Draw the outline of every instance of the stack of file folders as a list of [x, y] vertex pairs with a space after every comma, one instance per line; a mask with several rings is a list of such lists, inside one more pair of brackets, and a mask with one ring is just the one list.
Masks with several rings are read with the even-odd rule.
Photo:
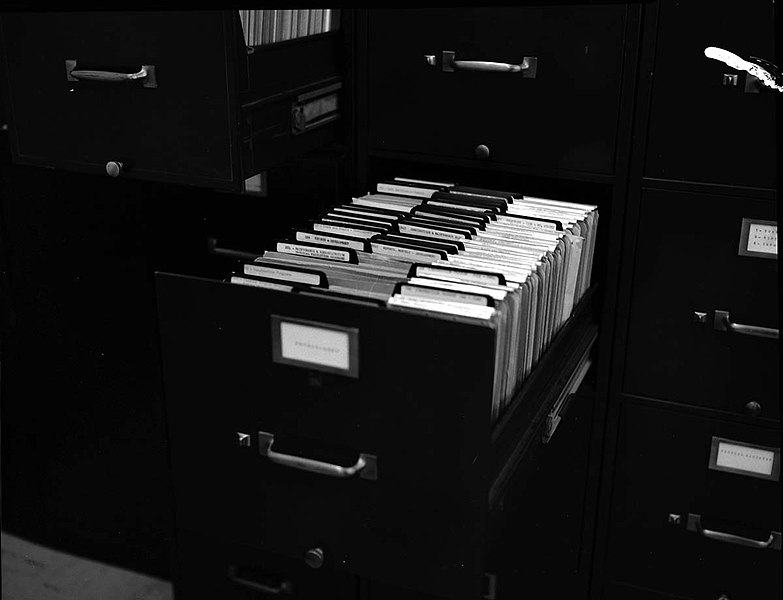
[[257, 9], [255, 10], [239, 10], [239, 13], [246, 45], [251, 46], [265, 45], [327, 32], [338, 29], [340, 22], [340, 9]]
[[317, 294], [348, 302], [371, 303], [388, 310], [421, 312], [433, 317], [486, 324], [497, 332], [492, 410], [493, 422], [499, 417], [590, 285], [591, 268], [599, 216], [597, 206], [532, 197], [510, 192], [462, 186], [452, 183], [397, 178], [377, 184], [377, 191], [333, 207], [291, 231], [289, 238], [277, 240], [274, 247], [228, 276], [229, 282], [309, 295]]

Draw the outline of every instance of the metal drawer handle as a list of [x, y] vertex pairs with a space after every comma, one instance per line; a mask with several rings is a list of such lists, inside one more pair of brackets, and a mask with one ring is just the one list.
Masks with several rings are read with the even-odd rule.
[[142, 65], [140, 71], [133, 73], [127, 73], [93, 70], [77, 70], [77, 61], [72, 59], [65, 60], [67, 80], [72, 81], [86, 80], [90, 81], [107, 82], [122, 82], [140, 80], [144, 80], [143, 87], [156, 88], [157, 84], [155, 74], [155, 65]]
[[687, 523], [687, 530], [698, 534], [713, 540], [761, 549], [781, 550], [781, 533], [774, 531], [770, 533], [769, 538], [765, 541], [756, 540], [728, 533], [706, 529], [702, 527], [701, 520], [701, 516], [697, 514], [689, 513]]
[[271, 586], [239, 576], [238, 569], [235, 565], [229, 565], [228, 572], [229, 579], [234, 583], [242, 586], [251, 589], [270, 595], [292, 594], [292, 583], [284, 578], [278, 586]]
[[347, 467], [298, 456], [275, 452], [272, 448], [274, 440], [274, 434], [266, 432], [258, 431], [259, 453], [275, 463], [288, 467], [323, 475], [341, 478], [349, 478], [357, 475], [364, 479], [377, 480], [377, 460], [375, 456], [367, 454], [360, 454], [358, 460], [354, 465]]
[[719, 331], [727, 331], [740, 334], [775, 339], [779, 339], [779, 331], [778, 329], [735, 323], [731, 321], [729, 311], [715, 310], [714, 328]]
[[[487, 61], [456, 60], [454, 51], [447, 51], [443, 50], [441, 54], [442, 59], [441, 63], [443, 72], [453, 72], [458, 70], [467, 71], [496, 72], [521, 73], [524, 78], [535, 78], [537, 69], [537, 57], [524, 57], [522, 62], [518, 64]], [[428, 60], [428, 64], [433, 64], [433, 61]]]

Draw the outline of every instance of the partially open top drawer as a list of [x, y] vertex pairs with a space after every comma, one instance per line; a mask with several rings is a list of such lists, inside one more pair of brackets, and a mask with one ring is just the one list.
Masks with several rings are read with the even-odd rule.
[[233, 55], [229, 51], [229, 13], [212, 12], [89, 12], [8, 14], [2, 17], [2, 33], [11, 113], [12, 153], [22, 163], [104, 173], [108, 163], [122, 163], [122, 168], [133, 176], [162, 180], [179, 180], [217, 187], [230, 186], [239, 172], [234, 144]]

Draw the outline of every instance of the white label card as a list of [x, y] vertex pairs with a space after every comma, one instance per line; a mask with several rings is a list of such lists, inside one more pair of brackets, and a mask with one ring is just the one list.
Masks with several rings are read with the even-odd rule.
[[771, 476], [775, 460], [775, 451], [762, 449], [721, 441], [718, 445], [716, 464], [719, 467], [729, 468], [756, 474]]
[[346, 251], [335, 249], [334, 250], [294, 244], [283, 242], [279, 242], [275, 248], [278, 252], [331, 260], [342, 262], [350, 262], [351, 258], [351, 254]]
[[321, 324], [309, 321], [271, 315], [273, 360], [277, 363], [341, 374], [358, 378], [358, 329], [328, 324]]
[[773, 225], [754, 223], [750, 223], [747, 245], [747, 250], [753, 252], [758, 252], [777, 256], [777, 225]]
[[711, 444], [709, 470], [723, 471], [737, 475], [779, 481], [780, 471], [780, 448], [764, 446], [713, 436]]

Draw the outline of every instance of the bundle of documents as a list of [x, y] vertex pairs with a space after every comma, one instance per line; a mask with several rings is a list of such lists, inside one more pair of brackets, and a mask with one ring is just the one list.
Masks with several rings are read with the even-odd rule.
[[454, 183], [397, 178], [377, 184], [377, 191], [333, 207], [293, 231], [287, 239], [277, 240], [275, 246], [228, 277], [230, 282], [297, 293], [322, 294], [357, 302], [370, 302], [390, 310], [422, 313], [435, 317], [485, 324], [496, 332], [493, 419], [499, 417], [589, 286], [598, 220], [597, 206], [526, 196], [517, 193], [461, 186]]
[[257, 10], [239, 10], [246, 46], [254, 46], [274, 43], [332, 31], [339, 28], [339, 9], [262, 9]]

